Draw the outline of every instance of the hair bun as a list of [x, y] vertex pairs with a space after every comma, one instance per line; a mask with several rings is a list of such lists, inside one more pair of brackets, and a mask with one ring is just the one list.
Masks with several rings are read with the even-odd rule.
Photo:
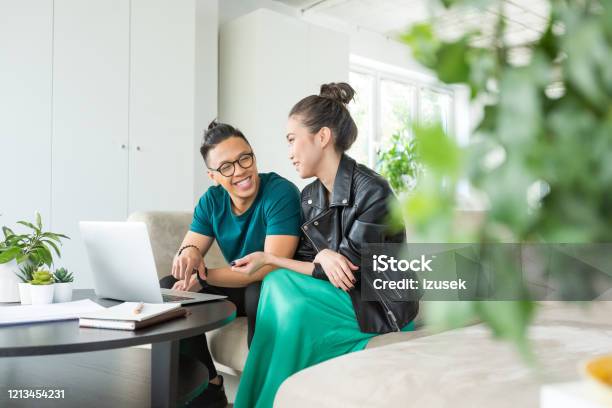
[[219, 126], [219, 123], [218, 123], [216, 118], [212, 120], [208, 126], [207, 130], [211, 130]]
[[342, 82], [340, 83], [333, 83], [323, 84], [320, 89], [320, 93], [319, 96], [333, 99], [340, 102], [345, 105], [346, 105], [353, 99], [355, 94], [355, 90], [347, 83]]

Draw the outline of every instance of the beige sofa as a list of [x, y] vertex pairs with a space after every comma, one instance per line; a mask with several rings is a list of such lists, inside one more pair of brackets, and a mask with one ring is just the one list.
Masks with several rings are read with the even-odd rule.
[[[539, 391], [541, 384], [577, 380], [579, 376], [577, 367], [581, 361], [594, 355], [612, 352], [612, 302], [592, 302], [587, 308], [572, 304], [556, 302], [542, 302], [540, 312], [530, 329], [529, 337], [538, 362], [537, 371], [525, 365], [511, 345], [494, 340], [482, 324], [436, 334], [428, 332], [417, 319], [417, 331], [402, 333], [391, 333], [373, 338], [364, 351], [339, 357], [298, 372], [286, 380], [279, 390], [275, 400], [275, 407], [415, 407], [539, 407]], [[191, 212], [148, 212], [132, 214], [128, 220], [145, 222], [148, 226], [159, 276], [164, 276], [170, 273], [172, 259], [191, 222]], [[238, 318], [230, 324], [209, 334], [209, 343], [212, 355], [223, 371], [238, 375], [242, 372], [248, 352], [246, 338], [246, 318]], [[221, 266], [226, 264], [216, 244], [205, 258], [208, 266]], [[473, 223], [478, 214], [464, 217], [463, 222]]]
[[[428, 332], [417, 317], [417, 331], [402, 333], [390, 333], [373, 338], [365, 350], [336, 358], [298, 372], [282, 383], [275, 400], [275, 407], [422, 407], [539, 407], [539, 389], [541, 384], [575, 380], [579, 378], [577, 367], [581, 361], [594, 355], [612, 352], [612, 302], [600, 301], [586, 307], [560, 302], [541, 302], [540, 312], [530, 329], [529, 337], [538, 362], [537, 371], [524, 364], [512, 346], [492, 339], [489, 330], [480, 324], [436, 334]], [[172, 259], [191, 222], [191, 212], [148, 212], [132, 214], [128, 220], [145, 222], [148, 226], [159, 276], [170, 274]], [[241, 375], [248, 352], [245, 318], [237, 318], [230, 324], [208, 334], [211, 352], [221, 371]], [[221, 266], [226, 264], [216, 243], [205, 258], [208, 266]], [[463, 218], [463, 222], [474, 223], [480, 216], [472, 214]]]
[[[189, 227], [193, 214], [189, 212], [138, 212], [131, 215], [127, 220], [145, 222], [148, 228], [159, 278], [170, 274], [172, 260]], [[248, 352], [247, 341], [247, 322], [245, 317], [239, 317], [229, 324], [208, 334], [209, 346], [214, 360], [220, 365], [221, 370], [238, 375], [242, 372]], [[425, 330], [421, 330], [421, 323], [417, 317], [417, 330], [412, 332], [398, 333], [392, 333], [375, 337], [368, 345], [368, 349], [420, 337], [428, 334]], [[216, 242], [204, 258], [208, 267], [215, 267], [227, 265]]]
[[541, 308], [529, 331], [529, 338], [537, 362], [532, 368], [525, 364], [511, 344], [494, 340], [489, 331], [481, 324], [376, 348], [339, 357], [296, 373], [282, 384], [276, 396], [274, 406], [279, 408], [334, 407], [445, 407], [461, 408], [484, 407], [507, 408], [540, 407], [540, 387], [544, 384], [576, 381], [580, 379], [579, 368], [582, 361], [597, 355], [612, 353], [612, 301], [599, 301], [586, 305], [556, 302], [541, 302]]

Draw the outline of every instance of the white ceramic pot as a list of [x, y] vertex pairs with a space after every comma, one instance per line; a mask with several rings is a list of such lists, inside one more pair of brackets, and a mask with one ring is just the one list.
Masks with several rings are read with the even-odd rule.
[[0, 303], [19, 302], [20, 298], [18, 284], [20, 280], [16, 274], [19, 270], [17, 262], [13, 260], [7, 263], [0, 264]]
[[30, 283], [26, 282], [19, 282], [18, 285], [21, 304], [26, 305], [31, 304], [30, 285], [31, 287]]
[[32, 285], [31, 283], [30, 287], [31, 305], [42, 304], [51, 304], [53, 301], [54, 292], [54, 288], [55, 284], [45, 285]]
[[72, 282], [67, 282], [63, 283], [54, 283], [54, 289], [53, 302], [55, 303], [68, 302], [72, 300], [72, 296], [73, 284]]

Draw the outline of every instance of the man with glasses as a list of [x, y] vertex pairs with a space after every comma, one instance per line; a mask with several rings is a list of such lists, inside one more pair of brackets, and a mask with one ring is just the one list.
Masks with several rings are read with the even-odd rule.
[[[287, 258], [292, 258], [299, 242], [301, 220], [300, 215], [300, 192], [294, 184], [274, 173], [258, 173], [255, 154], [245, 136], [237, 128], [213, 121], [206, 132], [200, 150], [208, 171], [208, 176], [216, 185], [208, 189], [195, 208], [192, 223], [173, 262], [172, 275], [161, 279], [161, 286], [175, 289], [225, 295], [237, 306], [237, 316], [247, 316], [249, 346], [254, 333], [256, 313], [262, 279], [275, 268], [263, 267], [256, 273], [249, 275], [232, 271], [230, 267], [218, 268], [207, 268], [203, 258], [215, 239], [226, 261], [230, 263], [252, 252], [263, 251]], [[207, 389], [193, 401], [191, 405], [213, 407], [227, 405], [227, 400], [223, 386], [223, 378], [217, 374], [204, 335], [200, 335], [181, 342], [181, 350], [196, 357], [206, 365], [209, 371], [210, 383]]]

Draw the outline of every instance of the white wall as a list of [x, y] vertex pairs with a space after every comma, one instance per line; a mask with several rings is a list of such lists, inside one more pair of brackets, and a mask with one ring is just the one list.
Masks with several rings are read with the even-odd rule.
[[416, 72], [421, 72], [430, 75], [432, 74], [418, 64], [411, 55], [409, 47], [393, 39], [371, 31], [350, 25], [342, 21], [333, 18], [329, 18], [315, 12], [308, 12], [303, 13], [297, 8], [290, 7], [284, 4], [269, 0], [221, 0], [219, 10], [219, 17], [220, 25], [260, 8], [264, 8], [293, 17], [298, 18], [304, 21], [344, 33], [349, 36], [350, 46], [349, 53], [355, 55]]
[[299, 17], [300, 14], [298, 9], [288, 6], [288, 5], [271, 0], [219, 0], [219, 24], [220, 26], [232, 20], [256, 10], [262, 8], [295, 17]]
[[[407, 75], [416, 80], [427, 82], [437, 82], [435, 74], [421, 65], [414, 59], [408, 46], [393, 38], [362, 28], [354, 26], [334, 18], [330, 18], [315, 12], [308, 12], [302, 13], [299, 9], [269, 0], [225, 0], [220, 2], [219, 18], [221, 24], [237, 18], [259, 8], [269, 9], [306, 22], [335, 30], [346, 34], [349, 39], [349, 51], [351, 62], [369, 66], [373, 68], [401, 75]], [[468, 143], [470, 134], [482, 114], [482, 105], [478, 103], [471, 103], [469, 97], [469, 89], [464, 86], [453, 86], [454, 94], [453, 119], [453, 132], [459, 143], [463, 145]], [[459, 195], [461, 208], [478, 209], [483, 208], [482, 204], [471, 196], [471, 191], [467, 183], [463, 182], [460, 187]]]
[[52, 53], [52, 0], [24, 0], [17, 2], [6, 0], [0, 0], [0, 215], [0, 225], [13, 225], [16, 220], [33, 217], [34, 211], [38, 209], [45, 220], [49, 220], [51, 211], [51, 142], [52, 90], [51, 83], [52, 71], [51, 67]]
[[196, 0], [196, 6], [195, 81], [195, 87], [193, 157], [193, 170], [194, 174], [193, 191], [194, 206], [202, 195], [211, 184], [210, 180], [206, 175], [206, 168], [199, 151], [204, 131], [208, 125], [218, 114], [218, 31], [219, 11], [218, 0]]
[[[315, 11], [302, 13], [299, 9], [269, 0], [225, 0], [220, 2], [219, 16], [221, 24], [241, 16], [259, 8], [269, 9], [322, 27], [326, 27], [346, 34], [349, 39], [349, 51], [352, 61], [373, 65], [378, 68], [419, 77], [425, 81], [436, 81], [435, 76], [432, 72], [422, 66], [412, 57], [410, 49], [407, 45], [393, 38], [362, 28], [351, 25], [343, 21], [325, 16]], [[457, 86], [455, 90], [454, 132], [460, 141], [465, 142], [478, 115], [479, 109], [468, 110], [469, 102], [469, 93], [465, 87]]]
[[220, 71], [219, 116], [221, 120], [239, 127], [250, 141], [256, 154], [259, 172], [273, 171], [287, 178], [301, 188], [309, 181], [300, 179], [287, 156], [286, 131], [287, 116], [292, 106], [307, 95], [318, 94], [321, 83], [348, 81], [349, 55], [348, 37], [344, 34], [311, 24], [291, 16], [266, 9], [260, 9], [230, 21], [222, 26], [220, 36]]

